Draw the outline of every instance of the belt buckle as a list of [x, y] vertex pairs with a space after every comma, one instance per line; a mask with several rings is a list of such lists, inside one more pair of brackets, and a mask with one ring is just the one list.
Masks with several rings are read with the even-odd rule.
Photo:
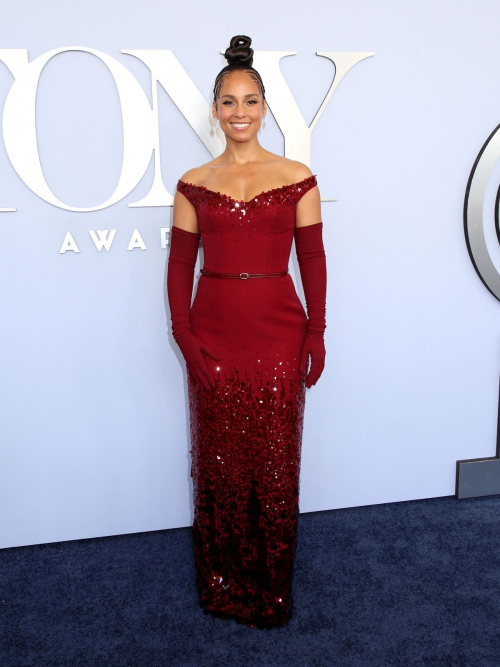
[[[240, 279], [244, 279], [244, 280], [248, 279], [249, 275], [249, 273], [245, 272], [243, 272], [238, 275], [240, 275]], [[246, 276], [245, 278], [242, 276]]]

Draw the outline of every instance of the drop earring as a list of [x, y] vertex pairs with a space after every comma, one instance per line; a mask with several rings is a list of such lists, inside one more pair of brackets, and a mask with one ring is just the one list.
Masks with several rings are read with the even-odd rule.
[[218, 118], [215, 119], [214, 128], [216, 132], [219, 127], [219, 125]]
[[266, 126], [265, 120], [263, 117], [262, 125], [262, 129], [264, 130]]

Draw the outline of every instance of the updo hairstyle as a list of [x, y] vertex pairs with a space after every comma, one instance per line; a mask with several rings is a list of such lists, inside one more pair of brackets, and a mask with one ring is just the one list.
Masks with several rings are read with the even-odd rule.
[[249, 72], [256, 83], [264, 100], [265, 98], [265, 89], [260, 74], [252, 67], [254, 50], [250, 47], [252, 40], [247, 36], [243, 35], [233, 36], [230, 42], [230, 46], [226, 50], [224, 55], [228, 63], [219, 73], [216, 78], [213, 93], [215, 103], [220, 94], [220, 89], [227, 74], [236, 70], [241, 70]]

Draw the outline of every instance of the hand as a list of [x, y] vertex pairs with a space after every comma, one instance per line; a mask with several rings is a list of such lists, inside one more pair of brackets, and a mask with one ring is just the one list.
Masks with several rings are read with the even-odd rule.
[[218, 361], [222, 360], [222, 356], [214, 351], [202, 341], [194, 335], [190, 334], [184, 338], [178, 343], [187, 365], [195, 380], [199, 386], [209, 390], [215, 386], [215, 379], [210, 371], [204, 357], [203, 352]]
[[323, 371], [325, 364], [326, 351], [323, 337], [317, 337], [308, 335], [305, 339], [302, 350], [299, 365], [299, 371], [301, 374], [306, 370], [308, 363], [309, 355], [311, 355], [311, 365], [310, 370], [306, 378], [306, 387], [309, 388], [317, 382]]

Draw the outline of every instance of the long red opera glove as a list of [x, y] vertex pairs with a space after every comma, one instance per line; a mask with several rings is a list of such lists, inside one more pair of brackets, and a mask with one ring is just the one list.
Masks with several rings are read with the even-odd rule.
[[190, 314], [194, 277], [194, 270], [198, 253], [200, 234], [192, 232], [173, 226], [171, 233], [167, 280], [167, 291], [171, 314], [173, 336], [181, 351], [188, 367], [198, 385], [209, 389], [215, 385], [215, 379], [212, 375], [203, 356], [203, 352], [217, 360], [222, 360], [221, 356], [192, 334], [191, 329]]
[[299, 372], [304, 372], [307, 368], [309, 356], [311, 356], [311, 366], [306, 379], [306, 387], [309, 388], [317, 382], [324, 369], [326, 353], [324, 341], [324, 332], [326, 328], [326, 300], [327, 280], [326, 257], [322, 237], [323, 222], [296, 228], [294, 233], [296, 250], [306, 302], [308, 319], [307, 328], [307, 333], [302, 350], [299, 365]]

